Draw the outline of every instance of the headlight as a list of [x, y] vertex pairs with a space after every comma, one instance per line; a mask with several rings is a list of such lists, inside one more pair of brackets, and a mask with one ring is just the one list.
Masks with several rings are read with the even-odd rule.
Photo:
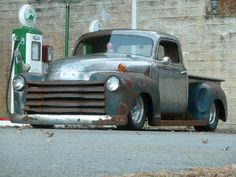
[[21, 90], [25, 87], [25, 79], [21, 76], [17, 75], [19, 76], [15, 76], [13, 80], [13, 86], [14, 90], [20, 91]]
[[110, 91], [114, 91], [118, 89], [120, 84], [119, 83], [119, 79], [117, 77], [113, 76], [112, 76], [107, 80], [106, 85], [107, 89]]

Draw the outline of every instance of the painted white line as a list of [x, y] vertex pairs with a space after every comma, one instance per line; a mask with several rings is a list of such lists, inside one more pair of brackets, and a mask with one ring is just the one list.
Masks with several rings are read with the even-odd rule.
[[25, 124], [12, 123], [8, 120], [1, 120], [0, 123], [0, 128], [2, 126], [6, 127], [4, 126], [11, 127], [18, 127], [25, 126]]

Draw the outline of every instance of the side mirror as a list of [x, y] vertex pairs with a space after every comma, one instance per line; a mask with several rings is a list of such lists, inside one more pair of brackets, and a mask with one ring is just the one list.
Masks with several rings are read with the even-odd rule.
[[170, 57], [166, 56], [162, 58], [161, 62], [165, 64], [166, 65], [170, 64], [171, 62], [171, 61]]

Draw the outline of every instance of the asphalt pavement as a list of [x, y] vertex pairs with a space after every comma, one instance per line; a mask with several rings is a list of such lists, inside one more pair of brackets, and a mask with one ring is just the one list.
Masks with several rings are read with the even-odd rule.
[[104, 130], [56, 129], [50, 129], [12, 128], [6, 128], [2, 127], [0, 130], [0, 177], [51, 177], [55, 176], [59, 177], [98, 176], [119, 176], [125, 174], [131, 174], [143, 172], [156, 172], [163, 170], [175, 171], [197, 167], [217, 167], [236, 163], [236, 134], [212, 133], [186, 132], [176, 131], [130, 131], [108, 130]]

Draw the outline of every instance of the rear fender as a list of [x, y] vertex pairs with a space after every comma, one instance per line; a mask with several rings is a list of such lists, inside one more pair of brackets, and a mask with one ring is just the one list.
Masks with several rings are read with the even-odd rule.
[[209, 110], [211, 105], [215, 102], [219, 109], [220, 113], [220, 119], [224, 121], [228, 120], [227, 119], [227, 104], [226, 97], [223, 90], [217, 85], [216, 85], [212, 83], [194, 83], [189, 85], [189, 96], [188, 107], [188, 111], [190, 114], [192, 119], [197, 120], [207, 120], [209, 117]]

